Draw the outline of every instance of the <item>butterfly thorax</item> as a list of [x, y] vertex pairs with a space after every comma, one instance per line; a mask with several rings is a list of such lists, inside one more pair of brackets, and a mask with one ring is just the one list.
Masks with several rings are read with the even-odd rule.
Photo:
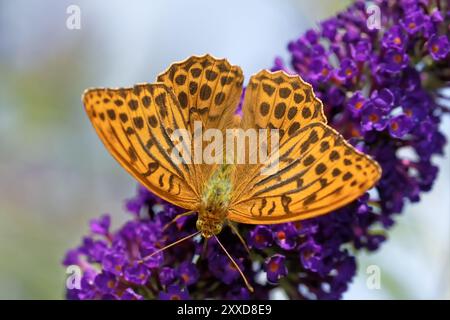
[[205, 185], [202, 193], [201, 202], [198, 211], [198, 219], [196, 225], [197, 228], [201, 233], [203, 237], [208, 238], [219, 233], [222, 229], [224, 223], [227, 216], [229, 204], [230, 204], [232, 187], [231, 182], [231, 174], [232, 166], [228, 164], [222, 164], [211, 176]]

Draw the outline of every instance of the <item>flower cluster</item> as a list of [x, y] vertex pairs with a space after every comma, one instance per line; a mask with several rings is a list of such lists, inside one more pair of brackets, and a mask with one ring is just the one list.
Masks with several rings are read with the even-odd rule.
[[384, 173], [376, 188], [349, 205], [327, 215], [305, 221], [269, 226], [237, 226], [251, 249], [249, 254], [230, 228], [225, 228], [218, 237], [256, 289], [253, 294], [247, 290], [238, 271], [213, 238], [205, 244], [198, 238], [189, 239], [148, 259], [144, 258], [162, 247], [195, 232], [195, 216], [184, 217], [169, 225], [170, 220], [184, 211], [159, 199], [140, 186], [137, 196], [126, 203], [127, 210], [135, 217], [113, 233], [110, 229], [110, 219], [107, 215], [91, 222], [91, 232], [80, 245], [66, 254], [64, 265], [79, 265], [83, 271], [81, 287], [66, 291], [69, 299], [196, 299], [211, 298], [234, 299], [268, 299], [277, 288], [290, 299], [341, 299], [356, 271], [356, 260], [349, 249], [376, 250], [386, 238], [386, 230], [394, 223], [393, 216], [401, 212], [406, 201], [419, 202], [421, 192], [429, 191], [439, 170], [432, 162], [432, 155], [441, 154], [446, 139], [439, 131], [440, 118], [448, 111], [443, 105], [442, 91], [450, 82], [449, 33], [450, 9], [445, 2], [420, 0], [374, 1], [380, 10], [380, 29], [369, 29], [365, 2], [357, 1], [345, 11], [321, 23], [318, 30], [310, 30], [287, 46], [293, 58], [289, 68], [276, 58], [274, 70], [280, 69], [300, 75], [313, 86], [318, 97], [323, 101], [329, 123], [340, 132], [358, 149], [373, 156], [381, 165]]

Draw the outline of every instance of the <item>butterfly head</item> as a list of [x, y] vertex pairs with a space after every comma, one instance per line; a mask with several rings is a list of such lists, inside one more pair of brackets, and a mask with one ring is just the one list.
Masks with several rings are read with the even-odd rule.
[[196, 223], [197, 230], [200, 231], [202, 236], [207, 239], [211, 237], [220, 233], [223, 227], [223, 222], [215, 219], [208, 220], [203, 218], [199, 217]]

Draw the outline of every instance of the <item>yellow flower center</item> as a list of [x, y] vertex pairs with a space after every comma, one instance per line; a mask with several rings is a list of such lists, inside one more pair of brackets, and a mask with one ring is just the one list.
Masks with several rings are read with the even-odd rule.
[[286, 239], [286, 235], [284, 231], [279, 231], [277, 234], [278, 239], [281, 241]]
[[363, 104], [363, 102], [362, 101], [358, 101], [355, 105], [355, 108], [359, 110], [360, 109], [362, 108]]
[[264, 241], [264, 237], [259, 234], [255, 236], [255, 239], [257, 243], [263, 243]]
[[402, 56], [400, 54], [396, 54], [394, 57], [394, 61], [397, 63], [403, 62], [402, 61]]
[[391, 125], [391, 129], [395, 131], [397, 131], [399, 128], [399, 126], [397, 122], [393, 122]]
[[373, 113], [369, 116], [369, 120], [372, 122], [378, 122], [379, 118], [379, 116], [377, 114]]
[[181, 275], [181, 277], [186, 284], [188, 282], [190, 278], [188, 274], [185, 273]]
[[269, 271], [272, 272], [277, 272], [279, 267], [278, 263], [274, 261], [273, 260], [270, 264], [269, 262]]

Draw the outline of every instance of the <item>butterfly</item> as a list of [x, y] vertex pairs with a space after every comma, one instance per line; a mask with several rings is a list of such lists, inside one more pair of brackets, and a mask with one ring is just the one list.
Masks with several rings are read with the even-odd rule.
[[[245, 91], [241, 116], [236, 113], [242, 94], [244, 77], [241, 68], [230, 64], [226, 59], [217, 59], [209, 55], [191, 57], [181, 62], [175, 63], [157, 77], [156, 82], [135, 85], [129, 88], [98, 88], [85, 90], [82, 99], [85, 109], [98, 135], [108, 150], [124, 169], [149, 190], [161, 198], [188, 211], [174, 218], [197, 213], [197, 232], [176, 242], [201, 234], [206, 239], [214, 237], [240, 271], [238, 266], [217, 238], [226, 222], [243, 241], [233, 223], [256, 224], [274, 224], [302, 220], [326, 214], [355, 200], [375, 185], [381, 175], [380, 165], [369, 156], [358, 151], [327, 123], [322, 103], [315, 95], [310, 84], [306, 83], [297, 75], [290, 75], [282, 71], [272, 72], [264, 69], [251, 77]], [[195, 123], [200, 123], [203, 130], [216, 129], [224, 131], [231, 128], [252, 129], [277, 129], [279, 134], [277, 171], [267, 174], [261, 174], [269, 167], [267, 162], [242, 164], [181, 162], [174, 161], [171, 152], [181, 143], [172, 136], [175, 130], [184, 130], [194, 135]], [[245, 145], [245, 151], [249, 154], [259, 150], [250, 150], [251, 146]], [[251, 287], [241, 271], [247, 286]]]

